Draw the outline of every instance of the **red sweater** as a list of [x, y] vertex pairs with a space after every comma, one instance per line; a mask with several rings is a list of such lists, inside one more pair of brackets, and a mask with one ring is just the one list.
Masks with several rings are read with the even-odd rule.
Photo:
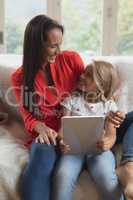
[[41, 119], [39, 119], [34, 116], [23, 107], [22, 100], [22, 91], [21, 91], [23, 84], [23, 68], [21, 67], [16, 70], [12, 75], [11, 77], [12, 83], [14, 87], [14, 92], [16, 99], [19, 104], [20, 111], [24, 121], [25, 126], [29, 133], [31, 138], [27, 143], [27, 145], [31, 144], [34, 138], [38, 135], [34, 130], [35, 125], [40, 121], [45, 123], [48, 126], [58, 132], [58, 131], [60, 127], [61, 116], [59, 110], [60, 110], [60, 106], [59, 104], [62, 99], [63, 96], [66, 96], [66, 93], [70, 93], [75, 87], [78, 79], [80, 75], [84, 70], [84, 65], [82, 60], [76, 52], [64, 51], [59, 54], [58, 54], [56, 58], [55, 63], [51, 64], [50, 63], [50, 68], [52, 76], [54, 83], [54, 88], [52, 88], [48, 87], [47, 83], [44, 77], [44, 72], [40, 69], [37, 74], [35, 80], [35, 90], [41, 99], [41, 97], [43, 97], [43, 101], [38, 102], [39, 111], [40, 110], [42, 114]]

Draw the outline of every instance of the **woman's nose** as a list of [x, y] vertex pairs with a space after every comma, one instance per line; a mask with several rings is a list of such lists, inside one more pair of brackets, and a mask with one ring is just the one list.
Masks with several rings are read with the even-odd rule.
[[56, 50], [56, 54], [60, 53], [60, 46], [57, 46]]

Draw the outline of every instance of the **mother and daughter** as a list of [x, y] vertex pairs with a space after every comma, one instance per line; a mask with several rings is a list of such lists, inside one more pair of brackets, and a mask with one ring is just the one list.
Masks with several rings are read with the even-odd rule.
[[[116, 130], [120, 125], [119, 134], [122, 137], [124, 131], [123, 157], [122, 164], [118, 170], [118, 174], [124, 189], [125, 194], [128, 198], [133, 192], [129, 189], [133, 184], [133, 179], [127, 177], [133, 177], [133, 149], [132, 130], [133, 114], [129, 113], [124, 120], [123, 114], [119, 112], [115, 100], [115, 95], [120, 86], [119, 74], [112, 64], [102, 61], [94, 61], [85, 68], [83, 61], [76, 52], [68, 51], [60, 51], [64, 30], [62, 26], [52, 19], [44, 15], [38, 15], [31, 20], [28, 24], [25, 31], [22, 67], [18, 68], [12, 75], [12, 83], [14, 87], [14, 93], [20, 106], [20, 111], [24, 120], [25, 126], [28, 131], [30, 139], [26, 145], [29, 149], [29, 154], [30, 158], [28, 163], [24, 170], [21, 182], [21, 195], [23, 200], [48, 200], [52, 198], [54, 200], [71, 200], [75, 184], [80, 173], [85, 166], [95, 183], [100, 192], [100, 199], [105, 200], [120, 200], [124, 199], [122, 189], [119, 183], [116, 173], [116, 169], [115, 158], [111, 150], [115, 143], [117, 137]], [[69, 146], [64, 142], [61, 128], [61, 117], [65, 115], [98, 115], [103, 113], [106, 117], [102, 140], [97, 142], [96, 147], [101, 151], [95, 155], [71, 155], [65, 153], [69, 151]], [[121, 174], [125, 174], [124, 178]]]

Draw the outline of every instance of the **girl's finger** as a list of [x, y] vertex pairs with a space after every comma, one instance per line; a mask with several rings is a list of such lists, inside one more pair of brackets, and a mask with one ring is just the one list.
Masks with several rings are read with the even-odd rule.
[[120, 126], [120, 122], [116, 120], [113, 118], [109, 118], [110, 121], [116, 126]]
[[121, 124], [121, 123], [124, 121], [117, 117], [114, 117], [114, 120], [118, 123], [119, 123], [120, 126]]
[[116, 116], [113, 118], [115, 120], [121, 124], [123, 121], [123, 120]]
[[118, 111], [114, 114], [122, 120], [126, 119], [125, 118], [125, 114], [119, 111]]
[[118, 120], [121, 124], [124, 120], [125, 118], [124, 114], [123, 116], [118, 110], [118, 112], [114, 112], [116, 113], [112, 112], [110, 113], [109, 116], [110, 117], [116, 120], [117, 122]]

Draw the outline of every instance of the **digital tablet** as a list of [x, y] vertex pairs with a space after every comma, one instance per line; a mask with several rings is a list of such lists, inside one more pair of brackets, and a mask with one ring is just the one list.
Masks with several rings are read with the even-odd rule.
[[82, 154], [97, 153], [98, 151], [97, 147], [96, 149], [96, 144], [101, 138], [103, 134], [104, 124], [105, 116], [66, 116], [62, 118], [62, 122], [63, 130], [64, 140], [66, 144], [70, 145], [71, 151], [70, 149], [69, 154]]

